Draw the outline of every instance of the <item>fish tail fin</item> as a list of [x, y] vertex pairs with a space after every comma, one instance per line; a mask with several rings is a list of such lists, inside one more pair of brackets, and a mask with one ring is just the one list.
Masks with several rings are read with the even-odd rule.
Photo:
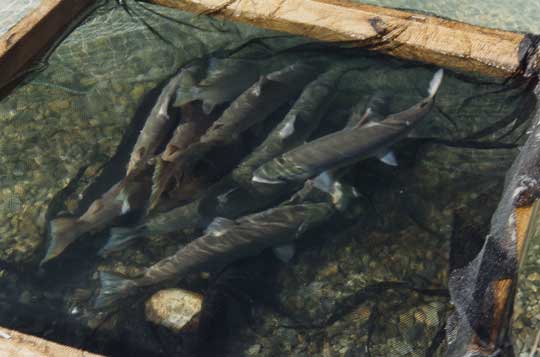
[[100, 284], [99, 293], [95, 300], [94, 306], [97, 310], [112, 306], [119, 300], [131, 295], [138, 286], [137, 281], [129, 279], [119, 274], [108, 272], [100, 272], [99, 274]]
[[48, 232], [49, 238], [49, 242], [45, 256], [39, 264], [42, 265], [58, 256], [82, 234], [84, 230], [80, 227], [83, 223], [74, 217], [60, 217], [49, 222], [49, 228]]
[[444, 70], [441, 68], [435, 73], [430, 82], [428, 91], [429, 95], [430, 98], [434, 97], [436, 94], [442, 82], [442, 81], [444, 74]]
[[125, 247], [131, 243], [136, 239], [144, 236], [145, 232], [143, 227], [125, 228], [127, 227], [115, 227], [110, 230], [110, 236], [106, 244], [102, 247], [98, 253], [99, 256], [105, 257], [111, 253], [119, 250]]

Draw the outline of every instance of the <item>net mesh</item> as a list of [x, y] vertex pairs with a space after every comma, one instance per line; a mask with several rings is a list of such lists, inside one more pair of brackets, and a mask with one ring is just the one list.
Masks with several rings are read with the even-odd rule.
[[[106, 230], [88, 236], [57, 261], [37, 271], [47, 243], [46, 232], [49, 221], [59, 215], [78, 215], [122, 176], [133, 142], [165, 82], [187, 62], [198, 57], [247, 56], [277, 69], [300, 60], [317, 60], [334, 69], [341, 66], [354, 68], [342, 77], [335, 97], [313, 138], [343, 128], [351, 106], [364, 107], [374, 93], [381, 92], [390, 96], [389, 112], [398, 112], [422, 99], [434, 69], [415, 63], [408, 63], [341, 46], [329, 47], [301, 38], [133, 1], [105, 1], [52, 52], [26, 80], [0, 101], [0, 256], [0, 325], [48, 336], [62, 343], [118, 357], [142, 351], [148, 356], [190, 354], [191, 336], [179, 336], [144, 321], [144, 296], [107, 315], [91, 309], [97, 284], [97, 271], [109, 270], [133, 275], [155, 262], [174, 253], [183, 242], [201, 235], [198, 227], [149, 238], [103, 260], [95, 254], [109, 234]], [[181, 287], [213, 296], [212, 333], [202, 343], [219, 347], [213, 355], [434, 356], [444, 355], [446, 319], [452, 311], [447, 285], [449, 262], [465, 264], [481, 247], [500, 194], [505, 175], [524, 140], [536, 101], [526, 83], [504, 83], [447, 72], [435, 106], [413, 137], [396, 145], [399, 167], [394, 169], [372, 159], [356, 164], [343, 179], [360, 193], [346, 212], [300, 240], [295, 258], [289, 264], [278, 263], [270, 253], [230, 268], [209, 281], [197, 275], [180, 282]], [[245, 148], [253, 148], [283, 116], [288, 106], [272, 115], [267, 124], [254, 128]], [[516, 329], [516, 340], [527, 345], [535, 332], [526, 323]], [[528, 289], [517, 295], [523, 302], [532, 298]]]

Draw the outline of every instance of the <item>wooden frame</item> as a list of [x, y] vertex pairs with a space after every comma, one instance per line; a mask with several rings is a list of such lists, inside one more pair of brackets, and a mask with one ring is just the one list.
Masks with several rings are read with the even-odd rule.
[[20, 21], [0, 38], [0, 89], [5, 87], [11, 82], [18, 78], [25, 69], [37, 58], [46, 51], [73, 22], [79, 16], [96, 0], [42, 0], [41, 4], [34, 10]]
[[353, 41], [360, 45], [375, 45], [374, 49], [403, 59], [420, 61], [443, 67], [497, 77], [509, 77], [520, 73], [529, 45], [526, 35], [505, 31], [489, 29], [431, 16], [350, 2], [345, 0], [172, 0], [148, 0], [152, 3], [194, 12], [216, 15], [225, 18], [252, 24], [260, 27], [302, 35], [325, 41]]
[[[414, 60], [452, 69], [501, 78], [532, 74], [536, 74], [540, 61], [534, 38], [523, 34], [484, 28], [427, 15], [350, 2], [345, 0], [148, 0], [153, 3], [198, 13], [203, 13], [252, 24], [261, 27], [311, 37], [322, 41], [339, 42], [344, 41], [408, 60]], [[29, 14], [0, 38], [0, 90], [16, 80], [30, 64], [50, 47], [58, 38], [96, 0], [43, 0], [40, 6]], [[510, 312], [516, 281], [514, 277], [493, 282], [494, 299], [492, 303], [492, 327], [489, 338], [490, 345], [482, 347], [486, 353], [494, 353]], [[531, 221], [536, 218], [531, 204], [523, 207], [516, 207], [513, 213], [516, 223], [511, 232], [517, 237], [517, 262], [522, 259]], [[12, 347], [13, 340], [0, 336], [0, 354]], [[471, 339], [468, 351], [478, 351], [481, 342]], [[9, 336], [19, 336], [22, 344], [27, 336], [9, 330]], [[67, 356], [93, 356], [76, 350], [75, 354], [61, 354]]]
[[12, 330], [4, 328], [0, 328], [0, 355], [15, 357], [17, 356], [32, 357], [104, 357], [99, 355], [94, 354], [48, 341], [34, 336], [28, 335]]

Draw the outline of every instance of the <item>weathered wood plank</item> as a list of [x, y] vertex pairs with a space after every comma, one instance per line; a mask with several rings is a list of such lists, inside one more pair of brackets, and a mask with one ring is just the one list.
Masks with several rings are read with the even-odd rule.
[[0, 89], [2, 89], [21, 74], [37, 56], [44, 53], [46, 50], [79, 15], [90, 5], [96, 0], [43, 0], [41, 4], [33, 11], [20, 21], [0, 38]]
[[306, 36], [325, 41], [358, 41], [358, 45], [376, 44], [382, 39], [386, 40], [377, 50], [403, 59], [416, 60], [444, 67], [498, 77], [508, 77], [518, 73], [524, 51], [521, 47], [526, 35], [515, 33], [489, 29], [425, 15], [350, 2], [345, 0], [173, 0], [149, 0], [153, 3], [199, 13], [203, 12], [238, 21], [249, 23], [257, 26]]
[[19, 357], [89, 357], [101, 357], [98, 355], [94, 354], [55, 343], [33, 336], [24, 334], [5, 328], [0, 328], [0, 356]]

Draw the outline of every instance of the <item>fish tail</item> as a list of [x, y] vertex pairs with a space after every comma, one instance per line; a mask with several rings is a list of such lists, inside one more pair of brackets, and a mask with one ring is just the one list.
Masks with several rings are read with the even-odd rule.
[[95, 300], [94, 307], [99, 310], [100, 309], [106, 308], [117, 303], [121, 299], [133, 294], [134, 290], [139, 286], [135, 280], [129, 279], [119, 274], [108, 272], [99, 272], [100, 284], [99, 293]]
[[102, 247], [98, 253], [99, 256], [105, 257], [111, 253], [119, 250], [125, 247], [131, 243], [136, 239], [144, 236], [145, 232], [143, 227], [128, 228], [124, 227], [117, 227], [110, 230], [110, 236], [106, 244]]
[[431, 81], [430, 82], [428, 92], [429, 93], [429, 97], [431, 98], [435, 96], [441, 84], [443, 78], [444, 72], [444, 71], [441, 67], [434, 75]]
[[39, 264], [42, 265], [58, 256], [82, 234], [83, 230], [81, 227], [82, 223], [76, 218], [72, 217], [62, 217], [52, 220], [49, 224], [49, 228], [48, 232], [49, 238], [49, 242], [45, 256]]

